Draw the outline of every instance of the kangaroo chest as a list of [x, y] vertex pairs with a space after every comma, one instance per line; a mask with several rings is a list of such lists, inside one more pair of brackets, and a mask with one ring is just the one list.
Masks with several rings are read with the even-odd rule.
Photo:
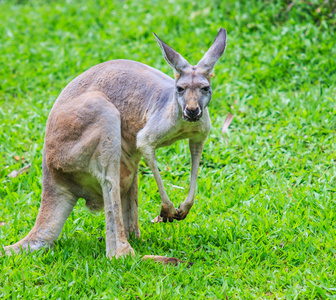
[[168, 146], [172, 145], [175, 142], [179, 140], [186, 139], [196, 139], [199, 137], [203, 137], [205, 133], [202, 122], [192, 123], [188, 122], [183, 122], [180, 126], [173, 130], [161, 139], [160, 140], [156, 147], [157, 148]]

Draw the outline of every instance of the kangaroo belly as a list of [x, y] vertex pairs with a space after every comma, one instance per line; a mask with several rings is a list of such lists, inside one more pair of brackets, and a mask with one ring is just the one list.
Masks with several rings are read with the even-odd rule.
[[[103, 210], [104, 206], [104, 202], [102, 190], [101, 185], [95, 177], [88, 173], [80, 172], [72, 174], [72, 180], [68, 180], [68, 183], [72, 182], [71, 185], [71, 189], [77, 196], [86, 200], [86, 206], [92, 211], [99, 211]], [[133, 182], [136, 170], [135, 169], [131, 169], [125, 164], [121, 163], [120, 168], [120, 193], [121, 197], [126, 194], [129, 190]]]

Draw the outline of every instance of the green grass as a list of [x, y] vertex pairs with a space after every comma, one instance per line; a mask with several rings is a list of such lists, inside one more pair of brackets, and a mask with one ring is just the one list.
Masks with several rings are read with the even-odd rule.
[[[154, 31], [194, 64], [202, 57], [221, 26], [228, 30], [228, 42], [225, 55], [216, 66], [213, 83], [214, 95], [209, 108], [213, 127], [205, 148], [199, 174], [196, 203], [186, 220], [169, 224], [151, 224], [150, 220], [160, 212], [160, 199], [154, 177], [142, 161], [139, 182], [141, 240], [130, 238], [137, 257], [108, 261], [105, 256], [105, 236], [104, 213], [93, 215], [86, 210], [83, 200], [79, 200], [53, 250], [0, 258], [0, 299], [7, 299], [205, 299], [307, 299], [336, 299], [336, 54], [335, 17], [331, 14], [333, 1], [294, 1], [292, 7], [285, 1], [128, 1], [0, 1], [0, 225], [0, 245], [7, 245], [17, 241], [32, 229], [38, 211], [41, 193], [41, 165], [43, 140], [46, 120], [55, 99], [69, 81], [93, 65], [110, 59], [125, 58], [140, 61], [172, 75], [171, 69], [165, 62], [153, 36]], [[190, 161], [186, 140], [157, 151], [161, 173], [169, 196], [176, 206], [186, 197], [189, 183]], [[194, 262], [191, 268], [181, 265], [174, 267], [141, 261], [141, 256], [146, 254], [167, 255]], [[28, 163], [33, 164], [27, 173], [11, 179], [6, 175]], [[227, 134], [221, 134], [221, 126], [230, 111], [235, 117]], [[12, 156], [23, 156], [27, 162], [17, 162]]]

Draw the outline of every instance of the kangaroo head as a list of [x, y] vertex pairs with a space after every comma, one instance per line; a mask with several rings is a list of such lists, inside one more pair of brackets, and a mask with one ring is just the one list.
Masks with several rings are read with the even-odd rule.
[[213, 75], [213, 70], [214, 66], [225, 50], [226, 42], [226, 30], [221, 27], [214, 42], [197, 65], [193, 66], [188, 63], [180, 54], [158, 38], [154, 33], [160, 47], [167, 62], [174, 70], [175, 78], [175, 98], [178, 102], [182, 110], [183, 118], [191, 122], [198, 121], [202, 116], [204, 108], [208, 105], [211, 99], [212, 92], [210, 82], [210, 80]]

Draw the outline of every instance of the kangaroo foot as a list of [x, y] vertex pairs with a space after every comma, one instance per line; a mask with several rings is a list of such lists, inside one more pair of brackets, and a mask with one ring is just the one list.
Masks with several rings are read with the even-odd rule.
[[24, 239], [19, 242], [12, 245], [6, 246], [4, 247], [5, 255], [13, 255], [11, 254], [16, 253], [27, 252], [28, 250], [31, 252], [38, 250], [46, 246], [48, 246], [46, 243], [41, 241], [27, 240]]
[[[125, 256], [130, 255], [134, 257], [135, 255], [133, 248], [132, 248], [128, 242], [121, 242], [117, 244], [117, 247], [115, 255], [111, 255], [114, 256], [117, 258], [122, 257], [120, 256]], [[110, 258], [112, 257], [110, 256], [109, 256]]]

